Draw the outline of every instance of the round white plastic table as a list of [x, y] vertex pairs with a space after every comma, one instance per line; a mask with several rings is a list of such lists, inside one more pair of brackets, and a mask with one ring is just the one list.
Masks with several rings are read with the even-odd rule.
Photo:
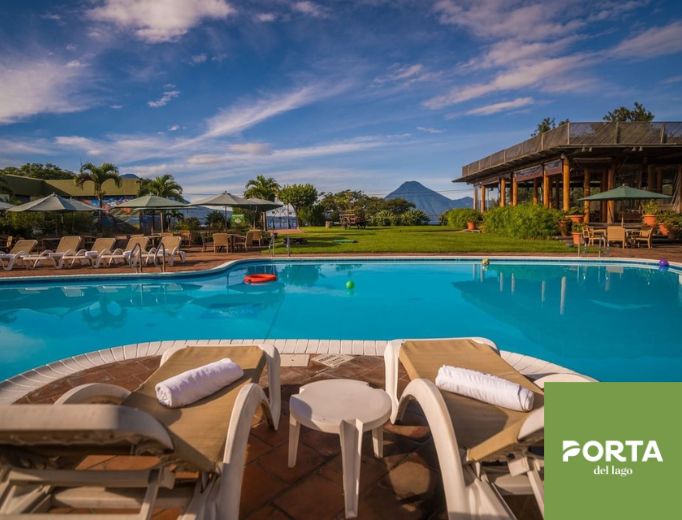
[[363, 432], [372, 431], [374, 455], [378, 458], [383, 457], [383, 425], [388, 421], [391, 411], [391, 402], [387, 393], [369, 386], [366, 382], [347, 379], [333, 379], [314, 382], [301, 387], [299, 393], [290, 397], [289, 467], [295, 467], [301, 423], [309, 428], [323, 432], [339, 434], [340, 440], [342, 459], [345, 512], [347, 518], [355, 518], [358, 513], [358, 496]]

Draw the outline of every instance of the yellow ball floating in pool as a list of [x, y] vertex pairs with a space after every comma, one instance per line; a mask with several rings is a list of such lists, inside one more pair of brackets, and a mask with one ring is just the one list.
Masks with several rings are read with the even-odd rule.
[[484, 266], [488, 266], [490, 264], [490, 260], [488, 258], [484, 258], [481, 260], [481, 264]]
[[348, 280], [345, 285], [346, 289], [353, 289], [355, 286], [354, 282], [352, 280]]

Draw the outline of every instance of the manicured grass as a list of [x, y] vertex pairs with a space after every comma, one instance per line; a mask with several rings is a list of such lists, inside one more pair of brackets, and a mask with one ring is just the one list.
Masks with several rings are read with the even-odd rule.
[[[451, 228], [440, 226], [417, 226], [413, 227], [390, 227], [368, 228], [363, 230], [336, 228], [328, 229], [317, 227], [305, 228], [302, 233], [289, 236], [305, 238], [306, 243], [302, 245], [292, 245], [291, 252], [297, 254], [314, 253], [318, 254], [355, 253], [536, 253], [554, 252], [569, 253], [573, 250], [560, 240], [522, 240], [503, 237], [491, 234], [456, 231]], [[285, 251], [281, 237], [278, 241], [277, 254]], [[334, 241], [353, 240], [355, 243], [339, 243]]]

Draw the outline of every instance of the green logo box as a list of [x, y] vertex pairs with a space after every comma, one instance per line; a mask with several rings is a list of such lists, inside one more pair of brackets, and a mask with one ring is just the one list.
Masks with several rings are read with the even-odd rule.
[[548, 383], [545, 388], [545, 515], [546, 520], [633, 519], [682, 519], [682, 383]]

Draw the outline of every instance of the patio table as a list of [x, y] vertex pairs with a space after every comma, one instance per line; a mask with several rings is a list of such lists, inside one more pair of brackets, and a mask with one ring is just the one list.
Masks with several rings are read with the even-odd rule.
[[388, 421], [391, 411], [391, 402], [387, 393], [382, 390], [371, 388], [367, 382], [348, 379], [333, 379], [314, 382], [301, 387], [298, 394], [290, 396], [290, 419], [288, 467], [294, 467], [296, 463], [298, 443], [301, 424], [313, 430], [339, 435], [342, 455], [343, 484], [346, 518], [355, 518], [358, 513], [358, 498], [363, 432], [372, 431], [374, 456], [378, 458], [383, 457], [383, 425]]

